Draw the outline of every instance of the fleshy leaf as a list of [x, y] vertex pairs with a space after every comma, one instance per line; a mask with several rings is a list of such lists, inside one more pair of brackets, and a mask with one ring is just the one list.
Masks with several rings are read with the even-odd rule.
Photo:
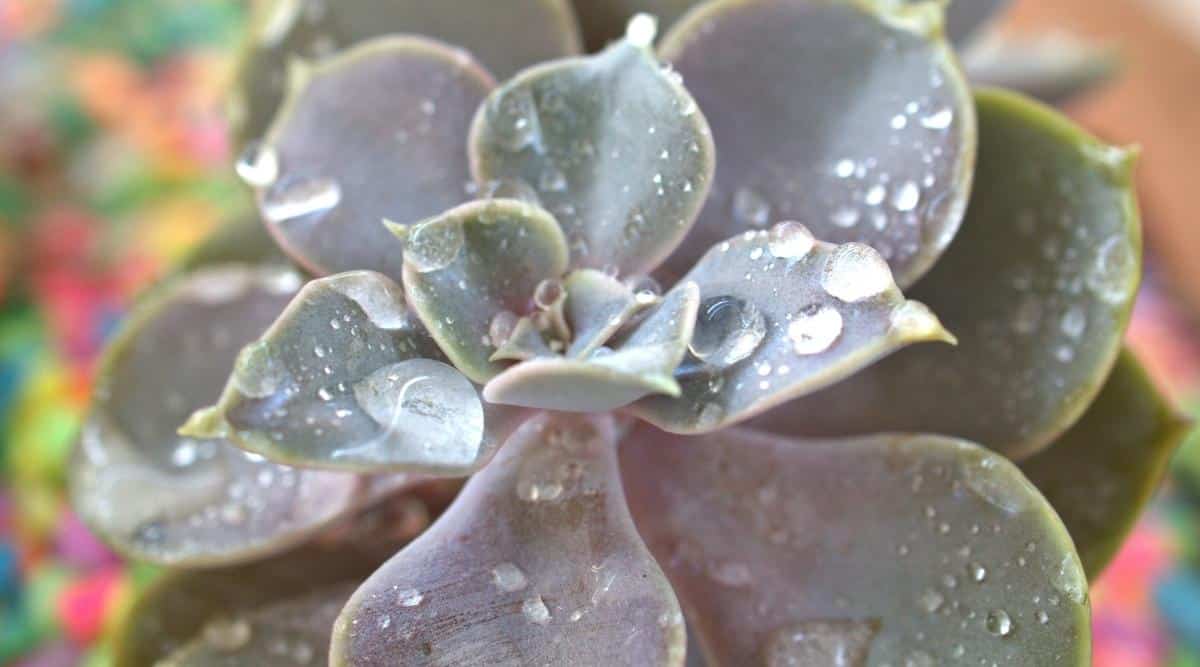
[[526, 423], [503, 448], [495, 461], [472, 479], [442, 518], [377, 572], [356, 592], [335, 626], [331, 666], [521, 664], [681, 666], [685, 639], [682, 615], [657, 563], [645, 549], [630, 519], [617, 470], [614, 424], [608, 419], [545, 415]]
[[217, 405], [196, 413], [182, 431], [196, 437], [228, 437], [240, 446], [274, 460], [312, 467], [381, 472], [386, 470], [453, 476], [470, 474], [486, 463], [519, 417], [513, 410], [484, 405], [475, 386], [445, 360], [432, 338], [407, 310], [402, 289], [385, 276], [371, 272], [349, 272], [309, 283], [261, 338], [244, 349]]
[[917, 665], [954, 664], [1090, 665], [1088, 583], [1066, 530], [1047, 502], [1010, 462], [973, 444], [934, 436], [876, 436], [854, 440], [798, 442], [736, 429], [700, 438], [670, 436], [643, 426], [621, 445], [621, 467], [631, 507], [640, 533], [666, 572], [712, 665], [833, 665]]
[[193, 410], [212, 400], [218, 393], [240, 346], [262, 333], [300, 286], [299, 276], [289, 271], [225, 267], [203, 270], [179, 279], [142, 302], [108, 351], [97, 376], [96, 396], [71, 461], [71, 494], [75, 509], [89, 526], [121, 552], [138, 559], [179, 566], [208, 565], [242, 561], [279, 551], [300, 541], [330, 521], [355, 508], [362, 498], [362, 483], [357, 475], [299, 470], [263, 460], [222, 440], [198, 440], [177, 435], [177, 426]]
[[574, 9], [578, 16], [586, 47], [591, 51], [599, 50], [624, 34], [628, 23], [639, 11], [655, 16], [664, 28], [669, 28], [692, 7], [701, 4], [703, 0], [573, 0]]
[[920, 303], [907, 301], [896, 286], [886, 262], [868, 246], [852, 243], [839, 246], [815, 241], [807, 229], [796, 223], [783, 223], [768, 231], [748, 232], [711, 249], [685, 279], [700, 285], [701, 301], [699, 316], [690, 347], [691, 356], [676, 374], [683, 392], [679, 398], [649, 397], [633, 407], [634, 414], [669, 431], [681, 433], [708, 432], [748, 418], [792, 398], [818, 390], [907, 345], [923, 341], [953, 341], [932, 313]]
[[768, 414], [755, 426], [790, 435], [836, 436], [894, 431], [934, 432], [971, 439], [1017, 460], [1044, 448], [1076, 421], [1101, 388], [1118, 355], [1141, 274], [1141, 234], [1132, 179], [1132, 153], [1100, 143], [1054, 111], [1015, 94], [985, 90], [977, 94], [982, 139], [976, 189], [966, 223], [950, 251], [911, 293], [935, 310], [961, 343], [955, 348], [927, 346], [906, 350], [794, 406]]
[[602, 346], [641, 310], [657, 299], [654, 295], [639, 302], [639, 296], [626, 284], [604, 272], [591, 269], [583, 269], [572, 273], [564, 282], [567, 295], [566, 312], [574, 337], [565, 355], [574, 358], [586, 358]]
[[156, 665], [160, 667], [289, 667], [311, 663], [327, 653], [331, 628], [345, 602], [355, 590], [355, 583], [346, 583], [310, 592], [299, 598], [278, 602], [242, 616], [214, 619], [206, 625], [201, 635]]
[[680, 388], [672, 375], [684, 357], [694, 328], [699, 302], [699, 290], [694, 283], [684, 283], [665, 296], [659, 306], [626, 335], [619, 335], [609, 347], [598, 348], [586, 359], [556, 357], [535, 359], [513, 366], [489, 382], [484, 389], [484, 398], [492, 403], [571, 412], [604, 412], [624, 406], [651, 394], [679, 395]]
[[1109, 80], [1119, 67], [1119, 58], [1113, 49], [1088, 43], [1072, 36], [1059, 33], [1016, 35], [997, 31], [973, 45], [964, 56], [964, 65], [972, 82], [976, 85], [994, 86], [1017, 90], [1052, 105], [1061, 105]]
[[243, 145], [264, 135], [285, 96], [287, 69], [299, 58], [319, 59], [374, 38], [401, 33], [428, 36], [469, 50], [501, 81], [527, 67], [547, 60], [580, 52], [580, 41], [577, 24], [567, 0], [506, 0], [502, 2], [480, 2], [476, 0], [387, 0], [322, 0], [316, 3], [299, 0], [268, 0], [260, 5], [244, 49], [229, 105], [230, 121], [239, 144]]
[[1121, 357], [1099, 396], [1080, 420], [1047, 449], [1020, 464], [1021, 469], [1053, 505], [1071, 533], [1089, 578], [1097, 577], [1113, 557], [1164, 476], [1171, 456], [1189, 431], [1190, 423], [1180, 417], [1155, 387], [1131, 352], [1126, 351]]
[[965, 81], [941, 32], [942, 13], [938, 1], [906, 5], [883, 0], [832, 2], [824, 0], [718, 0], [687, 15], [663, 40], [662, 55], [674, 64], [710, 121], [720, 158], [710, 199], [687, 241], [665, 265], [669, 271], [682, 275], [709, 247], [739, 231], [761, 229], [775, 221], [796, 220], [808, 226], [819, 239], [837, 243], [860, 242], [874, 247], [888, 260], [902, 288], [911, 285], [934, 264], [958, 231], [970, 190], [976, 138], [975, 115]]
[[528, 311], [540, 283], [560, 278], [567, 268], [568, 253], [565, 239], [555, 219], [536, 206], [509, 198], [470, 202], [409, 230], [404, 255], [404, 286], [413, 307], [443, 351], [463, 373], [476, 382], [485, 383], [504, 369], [506, 365], [490, 360], [497, 347], [490, 338], [493, 322], [498, 316], [507, 317]]
[[465, 53], [424, 38], [405, 36], [370, 41], [318, 65], [296, 65], [292, 71], [292, 93], [263, 141], [249, 147], [238, 163], [244, 178], [256, 188], [260, 212], [269, 229], [292, 257], [318, 275], [365, 268], [400, 277], [399, 247], [380, 222], [385, 218], [403, 224], [414, 223], [463, 202], [469, 171], [463, 145], [475, 109], [494, 84], [488, 74]]
[[676, 76], [663, 68], [649, 49], [647, 16], [631, 36], [596, 56], [559, 61], [528, 70], [492, 93], [477, 115], [470, 136], [471, 169], [479, 183], [500, 179], [528, 183], [558, 220], [569, 239], [574, 267], [615, 268], [622, 274], [641, 274], [661, 262], [688, 232], [702, 205], [712, 179], [715, 157], [707, 121]]

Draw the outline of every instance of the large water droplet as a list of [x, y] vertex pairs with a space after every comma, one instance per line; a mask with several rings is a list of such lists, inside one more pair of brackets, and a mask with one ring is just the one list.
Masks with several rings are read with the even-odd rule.
[[872, 247], [857, 243], [848, 243], [838, 247], [828, 259], [821, 279], [822, 285], [826, 292], [844, 302], [853, 303], [878, 296], [894, 286], [892, 274], [887, 262]]
[[909, 181], [902, 184], [893, 192], [892, 203], [896, 210], [903, 212], [914, 211], [920, 202], [921, 190], [917, 183]]
[[548, 623], [551, 617], [550, 612], [540, 595], [525, 599], [522, 604], [522, 613], [529, 622], [539, 625], [544, 625]]
[[484, 418], [482, 403], [475, 388], [467, 378], [447, 364], [427, 359], [411, 359], [381, 368], [353, 386], [356, 402], [381, 428], [380, 436], [363, 445], [339, 451], [334, 458], [353, 457], [363, 459], [382, 458], [391, 461], [401, 457], [410, 457], [417, 462], [434, 461], [442, 465], [468, 465], [475, 461], [483, 440]]
[[719, 296], [707, 299], [700, 305], [694, 336], [688, 347], [692, 354], [706, 363], [717, 368], [725, 368], [746, 359], [760, 346], [766, 334], [766, 321], [760, 310], [753, 304], [733, 296]]
[[291, 380], [286, 367], [276, 354], [273, 346], [268, 341], [258, 341], [245, 347], [239, 355], [233, 376], [234, 387], [245, 396], [252, 398], [267, 398], [283, 388]]
[[998, 457], [986, 455], [975, 460], [964, 462], [962, 469], [963, 477], [967, 486], [981, 498], [990, 504], [1010, 514], [1018, 513], [1027, 508], [1029, 488], [1021, 484], [1019, 476], [1005, 474], [1004, 465]]
[[1088, 589], [1088, 583], [1079, 560], [1075, 554], [1069, 553], [1064, 556], [1057, 569], [1053, 574], [1051, 584], [1060, 592], [1077, 604], [1083, 604], [1086, 600]]
[[504, 592], [515, 592], [524, 589], [527, 584], [527, 578], [521, 569], [514, 564], [506, 562], [496, 566], [492, 571], [493, 580], [498, 589]]
[[250, 142], [240, 155], [235, 167], [236, 172], [243, 181], [254, 188], [262, 188], [270, 186], [279, 178], [279, 164], [278, 155], [274, 149], [260, 142]]
[[341, 200], [341, 188], [335, 180], [320, 178], [290, 178], [286, 177], [278, 181], [268, 189], [262, 199], [261, 208], [264, 218], [273, 223], [279, 223], [306, 216], [325, 213], [337, 206]]
[[733, 200], [733, 214], [736, 220], [746, 225], [754, 227], [765, 227], [770, 220], [771, 210], [769, 202], [760, 194], [754, 190], [747, 187], [742, 187], [735, 192]]
[[946, 107], [933, 112], [921, 119], [922, 126], [928, 129], [937, 130], [944, 130], [949, 128], [953, 122], [955, 116], [953, 109]]
[[870, 644], [879, 627], [876, 623], [860, 621], [812, 620], [795, 624], [772, 633], [768, 638], [763, 651], [767, 667], [811, 667], [815, 666], [858, 667], [865, 665], [870, 651]]
[[771, 230], [769, 235], [768, 248], [772, 255], [780, 259], [798, 260], [803, 258], [811, 252], [815, 245], [815, 238], [809, 229], [801, 223], [790, 221], [785, 221], [774, 226]]
[[840, 313], [834, 308], [820, 304], [811, 304], [797, 313], [788, 327], [788, 336], [797, 355], [807, 355], [818, 354], [829, 349], [840, 336], [843, 330], [843, 319]]
[[437, 221], [417, 225], [411, 228], [404, 252], [405, 261], [411, 264], [419, 273], [428, 273], [446, 268], [457, 258], [462, 249], [465, 240], [462, 224], [455, 221]]
[[413, 589], [405, 589], [397, 592], [397, 603], [403, 607], [414, 607], [420, 605], [424, 599], [424, 595], [419, 590]]
[[1126, 240], [1120, 236], [1114, 236], [1109, 238], [1100, 246], [1092, 267], [1087, 276], [1087, 285], [1098, 297], [1107, 302], [1117, 304], [1128, 298], [1137, 275], [1136, 266], [1138, 259]]
[[1007, 612], [1003, 610], [993, 610], [988, 613], [985, 622], [985, 626], [988, 632], [999, 637], [1008, 637], [1014, 630], [1014, 624], [1011, 618]]
[[498, 91], [488, 103], [488, 118], [493, 137], [504, 149], [515, 152], [531, 147], [540, 152], [542, 139], [538, 108], [531, 92], [525, 87], [518, 86]]

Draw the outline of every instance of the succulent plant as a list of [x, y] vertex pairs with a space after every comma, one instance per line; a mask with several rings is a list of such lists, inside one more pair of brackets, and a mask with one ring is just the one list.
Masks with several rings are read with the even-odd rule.
[[[300, 272], [249, 236], [230, 232], [142, 302], [108, 353], [72, 468], [73, 502], [91, 526], [125, 554], [176, 570], [143, 595], [119, 637], [119, 664], [290, 665], [328, 657], [331, 665], [682, 665], [685, 659], [720, 665], [1090, 664], [1088, 581], [1103, 569], [1156, 483], [1185, 426], [1120, 344], [1140, 278], [1141, 232], [1131, 182], [1134, 153], [1096, 141], [1054, 111], [1015, 93], [969, 87], [947, 38], [968, 35], [1000, 2], [939, 3], [890, 0], [581, 0], [271, 2], [261, 5], [231, 104], [241, 176], [253, 187], [264, 224]], [[388, 519], [436, 479], [470, 478], [433, 522]], [[671, 26], [654, 50], [657, 26], [653, 13]]]

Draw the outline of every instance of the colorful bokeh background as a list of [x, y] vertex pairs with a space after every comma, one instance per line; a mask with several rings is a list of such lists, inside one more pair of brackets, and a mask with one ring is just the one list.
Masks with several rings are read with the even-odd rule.
[[[247, 195], [233, 177], [222, 118], [222, 96], [246, 8], [240, 0], [0, 0], [0, 664], [46, 667], [107, 664], [106, 637], [138, 586], [154, 575], [150, 568], [125, 564], [88, 533], [64, 501], [64, 467], [86, 400], [97, 353], [137, 291], [161, 276], [201, 238], [248, 209]], [[1190, 443], [1176, 460], [1174, 475], [1094, 592], [1095, 664], [1099, 667], [1200, 666], [1200, 443]], [[1200, 406], [1200, 340], [1193, 310], [1182, 305], [1152, 259], [1129, 339], [1163, 387], [1185, 407]]]

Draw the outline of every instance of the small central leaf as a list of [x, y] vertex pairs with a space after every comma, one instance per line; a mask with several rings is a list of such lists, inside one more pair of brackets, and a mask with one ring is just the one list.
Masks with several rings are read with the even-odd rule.
[[601, 269], [614, 266], [622, 274], [637, 274], [652, 269], [676, 247], [698, 215], [712, 178], [715, 156], [707, 123], [676, 75], [662, 68], [647, 47], [625, 39], [594, 57], [563, 60], [528, 70], [494, 92], [477, 114], [471, 133], [471, 169], [480, 183], [496, 180], [525, 182], [535, 191], [542, 205], [556, 216], [568, 238], [573, 266]]

